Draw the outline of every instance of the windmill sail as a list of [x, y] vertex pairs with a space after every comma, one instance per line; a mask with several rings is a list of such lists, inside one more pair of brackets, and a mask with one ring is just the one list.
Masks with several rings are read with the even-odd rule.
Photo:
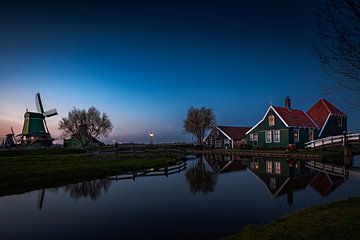
[[56, 109], [52, 109], [47, 111], [43, 114], [47, 117], [49, 117], [54, 116], [58, 114]]
[[36, 105], [38, 112], [43, 113], [44, 113], [44, 110], [41, 99], [39, 92], [38, 94], [37, 92], [35, 100], [36, 104]]

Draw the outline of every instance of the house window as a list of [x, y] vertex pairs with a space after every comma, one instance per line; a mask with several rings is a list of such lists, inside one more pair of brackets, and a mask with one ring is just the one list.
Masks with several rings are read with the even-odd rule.
[[254, 134], [253, 135], [253, 141], [256, 141], [257, 143], [258, 139], [258, 134], [256, 133]]
[[268, 116], [269, 127], [270, 126], [274, 126], [275, 124], [275, 119], [274, 115], [272, 115]]
[[314, 139], [314, 134], [313, 130], [310, 129], [309, 132], [309, 141], [313, 141]]
[[280, 141], [280, 130], [273, 130], [274, 140], [275, 143], [279, 143]]
[[254, 134], [250, 134], [250, 141], [254, 141], [253, 138]]
[[338, 127], [342, 127], [343, 125], [343, 119], [340, 117], [339, 116], [336, 120], [337, 124]]
[[271, 143], [272, 141], [272, 132], [268, 130], [269, 131], [265, 131], [265, 142], [267, 143]]
[[270, 178], [270, 187], [272, 190], [276, 189], [276, 179], [274, 178]]
[[295, 142], [299, 142], [299, 129], [294, 129], [293, 133], [294, 141]]
[[280, 174], [281, 172], [281, 162], [277, 162], [279, 161], [275, 162], [275, 172], [276, 174]]
[[272, 161], [266, 161], [266, 172], [268, 173], [272, 173]]

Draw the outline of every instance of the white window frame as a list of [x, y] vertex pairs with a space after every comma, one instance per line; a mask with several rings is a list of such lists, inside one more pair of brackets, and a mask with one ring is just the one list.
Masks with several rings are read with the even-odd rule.
[[[274, 143], [278, 143], [281, 142], [281, 134], [280, 130], [273, 130], [273, 139]], [[278, 132], [278, 139], [274, 136], [276, 136], [275, 132]]]
[[266, 172], [268, 173], [272, 173], [273, 171], [273, 162], [271, 161], [266, 161]]
[[258, 133], [254, 133], [253, 136], [253, 141], [259, 142], [258, 141]]
[[253, 141], [253, 138], [254, 134], [250, 134], [249, 137], [250, 141]]
[[[294, 130], [293, 134], [294, 142], [298, 142], [296, 143], [300, 142], [300, 130], [298, 129], [294, 129], [293, 132]], [[295, 138], [295, 132], [297, 132], [297, 138]]]
[[[265, 133], [265, 143], [272, 143], [272, 131], [270, 130], [266, 130]], [[267, 138], [270, 137], [269, 139]]]
[[336, 120], [337, 125], [338, 127], [342, 127], [343, 125], [343, 118], [342, 117], [338, 117]]
[[275, 161], [275, 173], [277, 174], [281, 174], [281, 162], [277, 161]]
[[[309, 141], [313, 141], [314, 139], [314, 130], [313, 129], [309, 129]], [[311, 133], [311, 134], [310, 135], [310, 133]], [[310, 138], [310, 136], [311, 136], [311, 137]]]
[[269, 126], [275, 126], [275, 116], [273, 115], [269, 115], [268, 118], [268, 122]]

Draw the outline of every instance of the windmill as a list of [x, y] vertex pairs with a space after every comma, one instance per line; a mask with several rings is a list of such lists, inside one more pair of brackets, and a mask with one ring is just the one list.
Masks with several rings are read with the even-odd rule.
[[14, 147], [17, 141], [15, 137], [15, 136], [12, 126], [11, 128], [11, 133], [6, 135], [6, 138], [4, 142], [5, 147], [8, 148]]
[[39, 93], [36, 93], [35, 101], [38, 112], [29, 112], [28, 109], [24, 115], [24, 123], [22, 132], [21, 136], [23, 144], [35, 144], [44, 145], [48, 146], [52, 144], [53, 139], [52, 139], [47, 126], [45, 119], [54, 116], [58, 114], [56, 110], [57, 109], [53, 109], [46, 111], [44, 109], [41, 98]]

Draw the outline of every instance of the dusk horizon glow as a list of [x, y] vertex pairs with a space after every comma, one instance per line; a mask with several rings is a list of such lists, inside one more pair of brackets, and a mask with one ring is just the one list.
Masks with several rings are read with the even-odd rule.
[[343, 93], [330, 93], [324, 90], [324, 84], [329, 78], [313, 56], [314, 27], [311, 18], [315, 6], [309, 1], [279, 1], [279, 5], [258, 1], [251, 3], [241, 3], [234, 1], [226, 1], [220, 5], [212, 1], [187, 2], [177, 1], [171, 3], [164, 1], [132, 3], [128, 2], [100, 4], [93, 2], [76, 1], [72, 3], [48, 2], [34, 3], [3, 3], [0, 12], [0, 97], [0, 139], [4, 138], [12, 126], [17, 134], [21, 133], [25, 110], [36, 111], [35, 94], [39, 92], [47, 109], [56, 108], [60, 115], [48, 119], [49, 130], [55, 138], [59, 138], [58, 122], [73, 108], [86, 109], [92, 106], [108, 114], [114, 126], [112, 133], [104, 141], [109, 144], [114, 139], [118, 142], [149, 142], [149, 132], [155, 132], [154, 142], [191, 142], [191, 136], [183, 132], [183, 124], [188, 108], [205, 106], [213, 109], [218, 125], [243, 126], [251, 127], [261, 119], [270, 103], [283, 107], [284, 97], [291, 96], [293, 107], [306, 111], [321, 98], [328, 99], [348, 115], [349, 131], [360, 132], [360, 123], [355, 120], [360, 117], [359, 109], [347, 106], [343, 99]]

